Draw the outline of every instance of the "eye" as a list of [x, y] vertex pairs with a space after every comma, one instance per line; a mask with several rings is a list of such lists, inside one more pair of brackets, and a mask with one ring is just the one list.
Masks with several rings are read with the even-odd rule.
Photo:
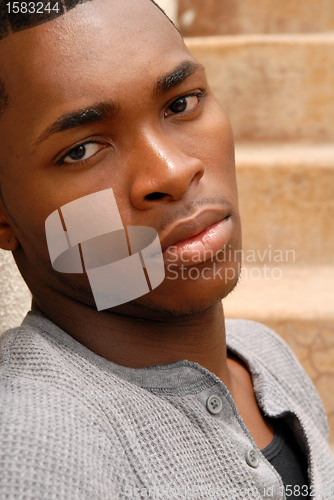
[[92, 142], [88, 142], [77, 146], [66, 154], [60, 161], [61, 164], [77, 163], [83, 161], [87, 160], [96, 154], [100, 150], [105, 146], [98, 143]]
[[199, 103], [203, 93], [193, 94], [188, 96], [184, 96], [177, 99], [169, 106], [165, 113], [165, 116], [169, 116], [173, 114], [178, 114], [191, 111], [197, 107]]

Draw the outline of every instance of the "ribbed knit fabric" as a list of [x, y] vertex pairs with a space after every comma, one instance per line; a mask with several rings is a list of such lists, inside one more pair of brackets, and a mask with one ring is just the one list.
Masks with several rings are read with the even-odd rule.
[[[39, 313], [31, 312], [20, 327], [5, 333], [0, 339], [0, 500], [103, 500], [144, 498], [213, 500], [284, 499], [284, 488], [280, 476], [259, 450], [239, 414], [230, 393], [220, 379], [199, 365], [185, 360], [167, 365], [136, 369], [118, 366], [91, 352]], [[327, 442], [327, 425], [324, 410], [312, 383], [287, 345], [273, 332], [262, 325], [247, 321], [231, 320], [226, 322], [228, 347], [246, 362], [252, 374], [257, 400], [266, 415], [273, 417], [285, 416], [300, 445], [308, 457], [311, 499], [334, 500], [334, 461]], [[210, 395], [220, 396], [224, 407], [219, 414], [211, 414], [205, 405]], [[256, 451], [260, 459], [258, 467], [249, 466], [245, 457], [250, 448]]]

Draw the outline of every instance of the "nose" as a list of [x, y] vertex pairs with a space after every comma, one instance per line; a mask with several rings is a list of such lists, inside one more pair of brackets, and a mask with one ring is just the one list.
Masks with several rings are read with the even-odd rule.
[[184, 197], [188, 192], [191, 187], [195, 187], [200, 181], [204, 174], [204, 166], [202, 161], [184, 150], [180, 145], [168, 137], [161, 134], [145, 133], [138, 138], [137, 143], [132, 150], [131, 157], [131, 164], [133, 170], [131, 192], [131, 201], [134, 206], [141, 210], [148, 209], [158, 202], [156, 200], [165, 201], [176, 201]]

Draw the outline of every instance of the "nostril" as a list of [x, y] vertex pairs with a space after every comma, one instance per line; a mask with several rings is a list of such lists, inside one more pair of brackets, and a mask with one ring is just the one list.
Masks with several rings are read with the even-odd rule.
[[166, 196], [164, 193], [156, 192], [150, 194], [145, 196], [146, 199], [149, 200], [158, 200]]

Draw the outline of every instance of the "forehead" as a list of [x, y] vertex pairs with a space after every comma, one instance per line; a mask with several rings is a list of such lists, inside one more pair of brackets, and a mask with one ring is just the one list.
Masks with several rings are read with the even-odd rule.
[[37, 27], [17, 33], [4, 39], [0, 44], [1, 69], [9, 86], [14, 106], [22, 109], [26, 103], [42, 97], [54, 102], [79, 100], [83, 93], [86, 100], [95, 98], [97, 92], [102, 92], [107, 88], [121, 94], [135, 84], [149, 82], [160, 74], [171, 69], [184, 59], [190, 56], [180, 35], [160, 10], [147, 0], [95, 0], [84, 4], [71, 11], [67, 15]]

